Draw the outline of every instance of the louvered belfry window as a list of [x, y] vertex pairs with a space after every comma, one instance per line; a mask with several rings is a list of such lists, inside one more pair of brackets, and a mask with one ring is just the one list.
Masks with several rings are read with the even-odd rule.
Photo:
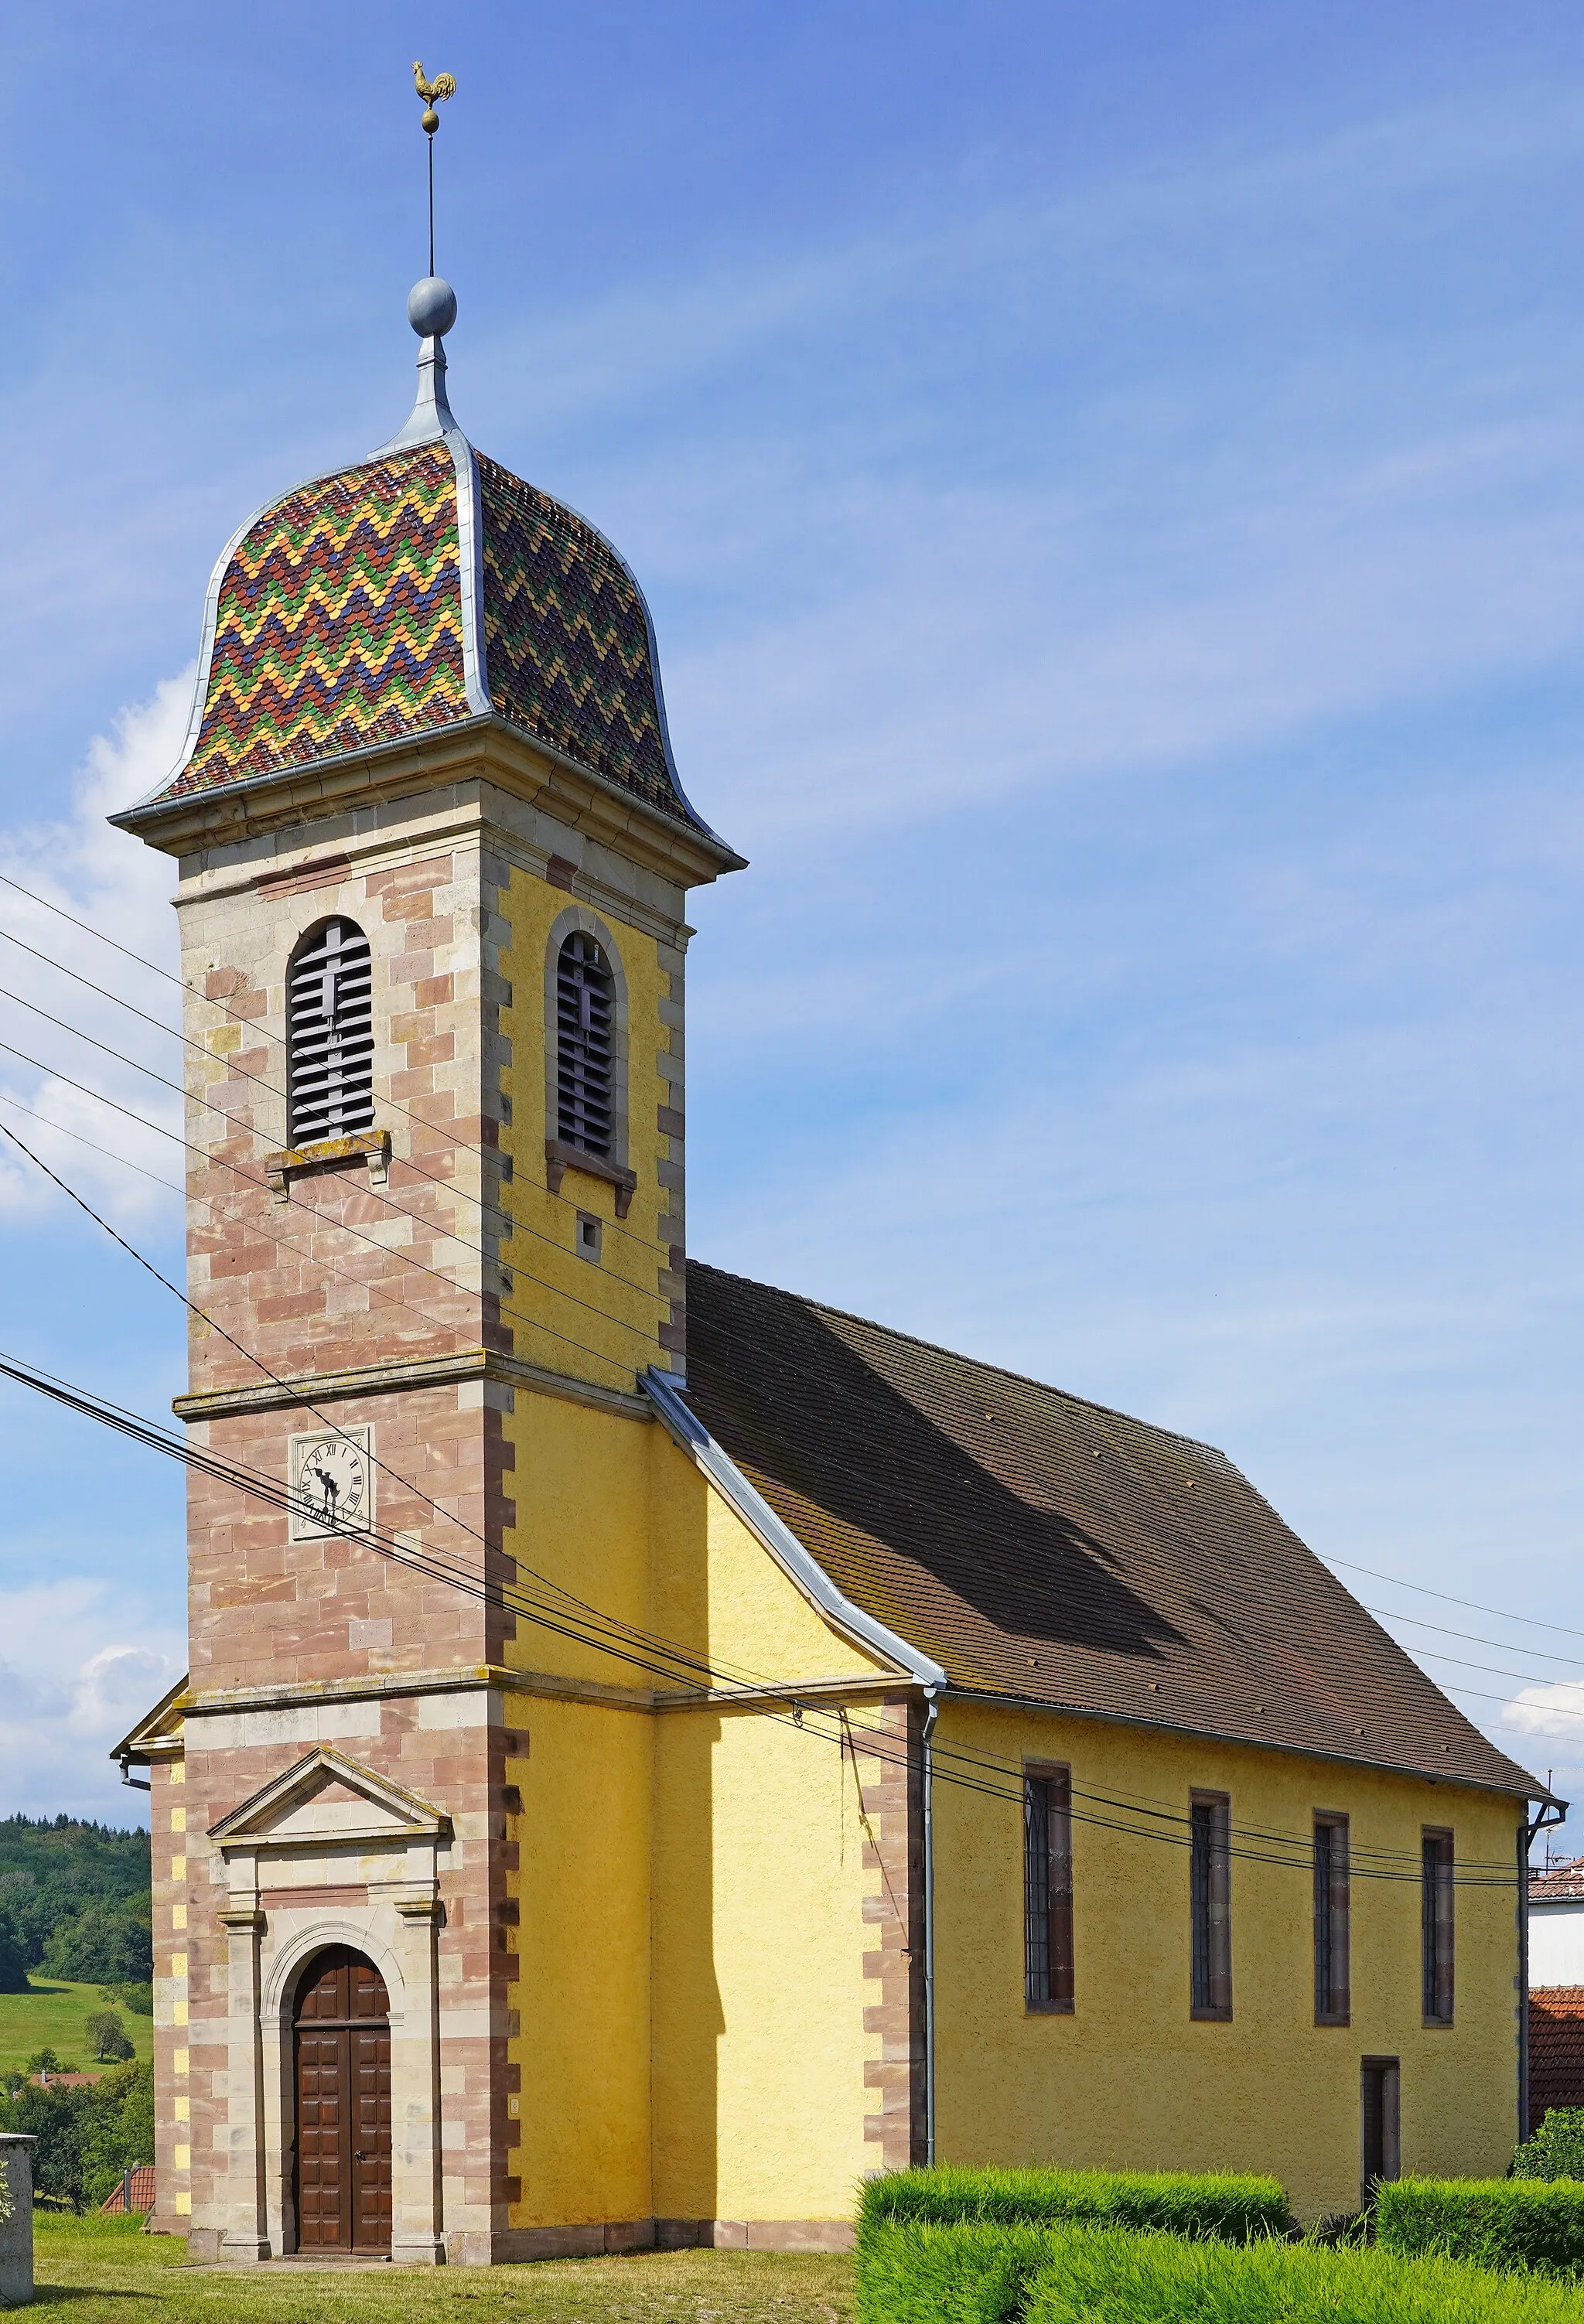
[[558, 954], [557, 977], [557, 1136], [561, 1142], [602, 1157], [610, 1157], [612, 1140], [612, 1038], [614, 1010], [614, 981], [610, 964], [596, 940], [579, 930], [567, 936]]
[[372, 968], [369, 941], [353, 920], [336, 917], [309, 934], [294, 955], [289, 972], [288, 1019], [290, 1117], [289, 1141], [294, 1147], [371, 1129], [373, 1121], [373, 1074]]

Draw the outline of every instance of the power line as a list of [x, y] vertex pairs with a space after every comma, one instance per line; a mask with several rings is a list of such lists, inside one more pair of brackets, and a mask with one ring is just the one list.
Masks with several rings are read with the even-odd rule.
[[[304, 1395], [274, 1374], [262, 1360], [191, 1300], [112, 1226], [84, 1198], [27, 1147], [14, 1130], [0, 1121], [0, 1132], [158, 1283], [178, 1299], [189, 1312], [206, 1323], [273, 1384], [290, 1396], [293, 1403], [333, 1430], [336, 1424]], [[547, 1576], [535, 1572], [535, 1578], [574, 1604], [580, 1605], [634, 1639], [644, 1636], [636, 1628], [603, 1615]], [[373, 1465], [425, 1504], [443, 1521], [446, 1515], [420, 1488], [371, 1454]], [[492, 1546], [487, 1537], [454, 1515], [448, 1520], [481, 1544], [487, 1556]], [[514, 1558], [520, 1569], [525, 1562]]]
[[1334, 1556], [1323, 1561], [1328, 1564], [1361, 1573], [1395, 1587], [1414, 1591], [1464, 1609], [1491, 1615], [1497, 1619], [1550, 1630], [1556, 1634], [1584, 1638], [1584, 1630], [1509, 1612], [1504, 1609], [1496, 1609], [1361, 1565], [1354, 1562]]
[[[258, 1135], [251, 1123], [243, 1122], [236, 1116], [202, 1094], [188, 1090], [124, 1053], [42, 1008], [38, 1004], [0, 985], [0, 999], [11, 1000], [49, 1022], [163, 1087], [197, 1103], [251, 1136]], [[419, 1224], [473, 1255], [487, 1261], [493, 1256], [481, 1245], [474, 1244], [456, 1231], [397, 1202], [383, 1190], [371, 1186], [368, 1190], [370, 1195], [389, 1209]], [[609, 1314], [570, 1292], [559, 1292], [559, 1296], [599, 1316], [602, 1321], [612, 1323], [647, 1342], [651, 1336], [646, 1327], [630, 1323], [624, 1318]], [[447, 1182], [416, 1167], [407, 1157], [402, 1158], [402, 1167], [414, 1170], [416, 1176], [448, 1194], [462, 1192]], [[189, 1148], [205, 1156], [210, 1162], [226, 1167], [235, 1167], [203, 1148]], [[495, 1209], [494, 1215], [507, 1222], [509, 1237], [516, 1231], [510, 1213]], [[553, 1239], [534, 1229], [526, 1229], [530, 1232], [559, 1250], [565, 1248], [553, 1242]], [[658, 1295], [647, 1293], [636, 1286], [625, 1286], [640, 1297], [658, 1299]], [[213, 1062], [212, 1053], [203, 1049], [201, 1044], [189, 1043]], [[31, 1060], [38, 1070], [49, 1073], [51, 1068]], [[512, 1263], [510, 1259], [499, 1259], [495, 1262], [509, 1268]], [[553, 1291], [557, 1287], [540, 1282], [540, 1287]], [[13, 1048], [8, 1053], [20, 1056], [22, 1053]], [[518, 1271], [528, 1273], [520, 1265]], [[187, 1036], [178, 1036], [185, 1041]]]
[[[300, 1507], [299, 1498], [273, 1480], [205, 1448], [189, 1446], [158, 1425], [9, 1357], [0, 1356], [0, 1374], [78, 1413], [288, 1513]], [[662, 1664], [638, 1653], [621, 1638], [577, 1622], [544, 1600], [451, 1568], [391, 1537], [339, 1528], [340, 1536], [530, 1623], [659, 1676], [674, 1681], [678, 1656]], [[800, 1696], [796, 1684], [734, 1690], [773, 1722], [838, 1745], [845, 1730], [859, 1749], [845, 1707], [831, 1712]], [[1024, 1796], [1021, 1781], [1014, 1787], [947, 1766], [936, 1768], [936, 1781], [1020, 1808]], [[1193, 1831], [1165, 1832], [1073, 1808], [1073, 1821], [1182, 1849], [1193, 1847]], [[889, 1748], [883, 1729], [863, 1728], [862, 1753], [893, 1767], [912, 1768], [913, 1754]], [[1259, 1848], [1232, 1846], [1227, 1852], [1234, 1858], [1309, 1874], [1312, 1861], [1270, 1854]], [[1500, 1877], [1475, 1877], [1472, 1859], [1454, 1870], [1454, 1883], [1467, 1887], [1513, 1886], [1516, 1871], [1493, 1865]], [[1422, 1874], [1376, 1868], [1349, 1861], [1356, 1877], [1418, 1886]], [[1094, 1794], [1079, 1794], [1135, 1815], [1138, 1811]], [[780, 1714], [767, 1707], [777, 1701], [791, 1705]], [[963, 1756], [946, 1751], [936, 1756], [949, 1759]], [[694, 1659], [690, 1667], [709, 1672]]]
[[[252, 1351], [193, 1302], [115, 1229], [84, 1198], [37, 1156], [14, 1132], [0, 1121], [0, 1134], [9, 1139], [45, 1176], [147, 1272], [190, 1312], [212, 1328], [271, 1381], [287, 1390], [296, 1405], [313, 1413], [327, 1427], [336, 1425], [299, 1390], [290, 1388]], [[536, 1578], [603, 1624], [612, 1619], [545, 1575], [537, 1573]], [[629, 1639], [640, 1640], [665, 1652], [670, 1650], [674, 1642], [656, 1638], [656, 1634], [644, 1632], [631, 1625], [616, 1624], [615, 1628]], [[387, 1464], [373, 1457], [373, 1465], [426, 1502], [437, 1517], [442, 1514], [429, 1497], [410, 1481], [399, 1477]], [[487, 1538], [458, 1519], [452, 1519], [481, 1544], [487, 1558], [491, 1545]], [[1306, 1844], [1301, 1835], [1291, 1835], [1289, 1843], [1296, 1847]], [[697, 1665], [695, 1658], [685, 1656], [695, 1667], [707, 1668]], [[1267, 1833], [1266, 1839], [1277, 1837]]]
[[[11, 1044], [0, 1041], [0, 1052], [10, 1056], [162, 1138], [203, 1158], [212, 1167], [225, 1169], [249, 1185], [270, 1191], [268, 1183], [235, 1162], [189, 1140], [176, 1132], [21, 1050]], [[466, 1287], [418, 1259], [415, 1253], [399, 1245], [389, 1244], [343, 1221], [335, 1221], [336, 1231], [353, 1236], [389, 1258], [398, 1259], [466, 1297], [474, 1296]], [[622, 1367], [622, 1360], [581, 1342], [539, 1318], [507, 1305], [497, 1294], [496, 1297], [500, 1314], [521, 1322], [530, 1329], [545, 1334], [610, 1365]], [[576, 1305], [588, 1306], [587, 1303], [534, 1275], [523, 1267], [511, 1268], [509, 1262], [502, 1262], [505, 1270], [520, 1276], [551, 1296], [566, 1298]], [[418, 1213], [409, 1212], [400, 1205], [391, 1205], [399, 1213], [423, 1228], [433, 1224]], [[622, 1321], [618, 1317], [604, 1318], [602, 1310], [590, 1310], [605, 1320]], [[462, 1241], [461, 1248], [473, 1251], [475, 1248]], [[483, 1298], [482, 1284], [477, 1296]]]
[[[115, 939], [2, 872], [0, 882], [115, 951], [202, 1004], [220, 1010], [227, 1019], [284, 1050], [289, 1048], [290, 1043], [258, 1019], [243, 1015], [219, 998], [204, 993], [176, 974], [125, 946]], [[31, 946], [2, 928], [0, 935], [49, 965], [105, 997], [117, 1002], [165, 1033], [174, 1035], [176, 1029], [164, 1025], [121, 1000], [120, 996], [86, 978], [49, 954]], [[634, 1242], [649, 1253], [663, 1254], [666, 1247], [626, 1226], [623, 1222], [613, 1220], [606, 1222], [614, 1233]], [[435, 1125], [392, 1097], [381, 1100], [382, 1107], [404, 1118], [428, 1132]], [[566, 1208], [576, 1209], [569, 1198], [548, 1186], [548, 1182], [530, 1176], [523, 1181], [529, 1187]], [[484, 1156], [500, 1153], [500, 1147], [456, 1135], [454, 1142], [465, 1149]], [[458, 1187], [453, 1190], [482, 1211], [495, 1207]], [[263, 1084], [275, 1096], [286, 1095], [271, 1084]], [[409, 1157], [407, 1166], [417, 1169]], [[175, 1038], [189, 1038], [182, 1033]], [[419, 1176], [428, 1176], [419, 1170]], [[207, 1049], [202, 1054], [212, 1056]]]

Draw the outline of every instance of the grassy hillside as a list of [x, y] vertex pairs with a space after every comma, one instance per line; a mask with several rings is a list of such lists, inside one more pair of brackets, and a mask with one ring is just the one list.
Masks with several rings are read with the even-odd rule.
[[[50, 1979], [35, 1972], [28, 1994], [0, 1994], [0, 2074], [23, 2064], [34, 2052], [49, 2046], [62, 2059], [87, 2071], [99, 2070], [83, 2031], [86, 2016], [108, 2006], [97, 1985]], [[152, 2057], [152, 2020], [121, 2007], [117, 2014], [140, 2061]]]

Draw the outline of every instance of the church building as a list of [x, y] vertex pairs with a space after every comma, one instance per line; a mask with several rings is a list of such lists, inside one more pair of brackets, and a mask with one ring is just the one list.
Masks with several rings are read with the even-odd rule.
[[368, 2253], [428, 2265], [670, 2246], [841, 2249], [864, 2175], [934, 2159], [1273, 2171], [1304, 2217], [1354, 2210], [1370, 2181], [1400, 2171], [1500, 2173], [1520, 2131], [1527, 1813], [1544, 1789], [1484, 1739], [1213, 1448], [686, 1257], [687, 890], [747, 867], [687, 799], [673, 761], [649, 609], [622, 556], [585, 520], [473, 447], [450, 412], [443, 344], [456, 302], [433, 276], [412, 293], [419, 388], [410, 418], [381, 450], [289, 490], [240, 526], [214, 568], [189, 731], [170, 778], [116, 823], [176, 861], [188, 1050], [189, 1672], [116, 1750], [152, 1785], [159, 2226], [212, 2259]]

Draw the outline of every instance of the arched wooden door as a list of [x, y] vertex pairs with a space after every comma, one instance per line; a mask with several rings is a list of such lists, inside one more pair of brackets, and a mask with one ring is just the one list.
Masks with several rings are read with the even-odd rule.
[[299, 2250], [389, 2251], [391, 2239], [391, 2112], [389, 2004], [385, 1984], [372, 1962], [345, 1946], [335, 1946], [312, 1957], [299, 1980], [294, 2014], [294, 2070], [296, 2098], [295, 2197]]

